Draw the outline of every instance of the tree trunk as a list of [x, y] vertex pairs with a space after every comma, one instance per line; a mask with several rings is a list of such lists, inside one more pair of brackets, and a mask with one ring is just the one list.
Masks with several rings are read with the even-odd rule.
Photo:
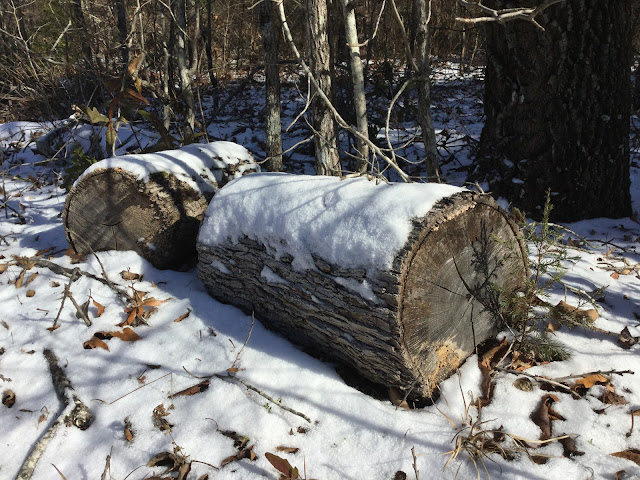
[[[351, 74], [353, 86], [353, 100], [356, 118], [356, 123], [357, 129], [367, 140], [369, 137], [367, 115], [366, 107], [367, 109], [362, 61], [360, 55], [360, 49], [356, 22], [355, 9], [355, 2], [348, 0], [341, 0], [345, 21], [345, 34], [347, 45], [350, 55]], [[358, 137], [357, 144], [357, 156], [355, 170], [357, 172], [362, 172], [366, 171], [369, 164], [369, 147], [364, 139]]]
[[282, 160], [282, 153], [280, 105], [280, 84], [278, 60], [278, 38], [274, 22], [273, 4], [271, 0], [264, 0], [260, 6], [260, 22], [264, 53], [265, 65], [265, 93], [266, 97], [265, 110], [265, 151], [267, 158], [266, 164], [267, 171], [282, 171], [283, 167]]
[[428, 25], [430, 14], [425, 0], [413, 0], [413, 52], [418, 70], [415, 74], [417, 79], [418, 101], [418, 118], [421, 126], [426, 170], [429, 181], [440, 182], [438, 154], [434, 127], [431, 112], [430, 88], [429, 35]]
[[[546, 31], [539, 29], [529, 22], [517, 21], [502, 25], [493, 22], [487, 26], [487, 62], [484, 101], [486, 120], [482, 133], [478, 177], [488, 180], [492, 191], [507, 198], [530, 215], [540, 217], [547, 188], [551, 190], [552, 218], [566, 221], [597, 217], [624, 217], [630, 214], [629, 132], [631, 37], [629, 0], [605, 2], [597, 0], [568, 0], [549, 8], [537, 18]], [[496, 8], [520, 7], [520, 2], [496, 0], [490, 6]]]
[[[179, 150], [162, 152], [157, 154], [116, 157], [96, 163], [82, 176], [67, 196], [62, 219], [70, 246], [79, 254], [86, 255], [96, 251], [113, 250], [134, 250], [158, 268], [176, 268], [195, 259], [195, 243], [202, 216], [215, 192], [232, 179], [259, 170], [246, 148], [227, 142], [214, 142], [210, 144], [192, 144]], [[192, 177], [194, 171], [200, 173], [197, 178]]]
[[121, 60], [123, 71], [126, 69], [130, 61], [130, 54], [127, 39], [128, 35], [127, 16], [125, 1], [123, 0], [116, 0], [117, 25], [119, 36]]
[[[300, 176], [294, 179], [301, 190], [291, 190], [291, 195], [298, 197], [298, 191], [313, 192], [300, 199], [281, 197], [277, 183], [288, 179], [258, 175], [244, 178], [225, 188], [213, 199], [203, 223], [198, 241], [198, 275], [211, 295], [220, 301], [235, 305], [307, 349], [309, 353], [344, 364], [371, 382], [404, 390], [412, 400], [432, 396], [437, 385], [459, 366], [478, 344], [498, 332], [496, 317], [490, 313], [499, 300], [497, 292], [509, 293], [525, 281], [525, 256], [518, 229], [490, 197], [428, 183], [418, 187], [414, 184], [376, 185], [363, 179], [321, 180], [304, 190], [304, 182], [318, 177]], [[361, 188], [363, 183], [367, 190], [376, 188], [384, 195], [404, 195], [405, 189], [420, 188], [420, 195], [429, 196], [435, 187], [449, 189], [443, 198], [432, 206], [423, 217], [410, 219], [397, 244], [388, 240], [396, 235], [377, 223], [374, 235], [384, 235], [390, 249], [388, 262], [369, 262], [370, 256], [355, 254], [344, 260], [331, 260], [317, 243], [309, 239], [307, 232], [318, 226], [274, 230], [271, 216], [283, 214], [277, 204], [269, 204], [270, 199], [277, 198], [289, 206], [295, 216], [307, 205], [324, 205], [315, 218], [321, 222], [324, 214], [339, 220], [349, 211], [349, 220], [330, 233], [331, 237], [352, 237], [353, 226], [369, 222], [358, 202], [369, 202], [371, 196], [347, 193], [354, 186]], [[376, 241], [360, 233], [349, 251], [358, 251]], [[263, 220], [254, 222], [249, 211], [254, 203], [264, 205]], [[283, 218], [286, 225], [295, 225], [296, 219]], [[385, 210], [397, 222], [398, 212]], [[233, 199], [243, 197], [241, 206]], [[265, 229], [256, 224], [265, 221]], [[226, 229], [224, 218], [230, 219]]]
[[181, 95], [184, 102], [185, 114], [185, 138], [194, 133], [195, 123], [195, 102], [194, 95], [191, 84], [192, 82], [192, 74], [188, 58], [187, 41], [187, 31], [186, 9], [185, 0], [175, 0], [176, 7], [175, 12], [176, 21], [177, 39], [175, 43], [176, 53], [176, 57], [181, 88]]
[[[327, 33], [327, 5], [326, 0], [306, 0], [308, 48], [310, 59], [310, 67], [320, 87], [327, 97], [332, 98], [330, 68], [330, 50]], [[314, 95], [312, 102], [312, 110], [316, 164], [316, 174], [321, 175], [341, 176], [341, 165], [337, 145], [337, 131], [333, 115], [327, 106], [318, 95]]]

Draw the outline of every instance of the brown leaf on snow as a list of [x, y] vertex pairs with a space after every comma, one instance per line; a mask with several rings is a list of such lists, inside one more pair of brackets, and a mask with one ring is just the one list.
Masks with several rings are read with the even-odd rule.
[[218, 430], [218, 434], [219, 433], [225, 436], [234, 440], [234, 447], [239, 450], [245, 449], [249, 442], [250, 442], [250, 438], [244, 435], [238, 434], [237, 432], [230, 430]]
[[611, 277], [612, 278], [616, 280], [619, 278], [619, 274], [615, 271], [610, 275]]
[[205, 380], [205, 381], [183, 390], [172, 395], [168, 398], [173, 398], [179, 396], [190, 396], [205, 391], [209, 388], [210, 382], [209, 380]]
[[240, 460], [244, 459], [248, 459], [254, 462], [257, 457], [253, 450], [253, 446], [244, 449], [239, 451], [236, 455], [230, 456], [224, 459], [221, 463], [221, 467], [223, 467], [230, 463]]
[[55, 288], [60, 286], [60, 283], [55, 281], [52, 281], [50, 284], [51, 287]]
[[282, 452], [290, 454], [294, 454], [300, 449], [297, 447], [289, 447], [280, 445], [282, 446], [276, 446], [276, 451]]
[[142, 304], [144, 306], [158, 306], [169, 301], [171, 299], [170, 298], [163, 300], [158, 300], [153, 297], [150, 297], [152, 298], [145, 299]]
[[178, 323], [190, 316], [191, 310], [192, 309], [187, 309], [187, 312], [182, 315], [174, 320], [175, 323]]
[[552, 316], [557, 318], [561, 320], [563, 315], [570, 315], [576, 317], [580, 319], [586, 319], [593, 323], [599, 316], [599, 315], [596, 309], [580, 309], [577, 307], [571, 305], [564, 301], [560, 301], [552, 310]]
[[4, 320], [0, 321], [0, 323], [5, 329], [9, 330], [10, 328], [8, 323]]
[[15, 404], [16, 398], [15, 394], [12, 390], [6, 389], [2, 394], [2, 404], [8, 408], [10, 408]]
[[168, 452], [162, 452], [155, 455], [147, 462], [147, 467], [151, 467], [160, 466], [169, 468], [169, 471], [171, 471], [178, 467], [182, 463], [179, 456], [174, 453]]
[[160, 430], [166, 432], [170, 432], [174, 426], [168, 422], [164, 417], [168, 416], [169, 414], [162, 403], [154, 408], [152, 415], [154, 425]]
[[124, 420], [124, 429], [123, 431], [125, 440], [130, 443], [132, 442], [134, 438], [134, 434], [131, 422], [127, 416]]
[[563, 447], [563, 455], [567, 458], [578, 456], [582, 456], [586, 453], [578, 450], [576, 446], [575, 441], [572, 437], [566, 437], [559, 440]]
[[583, 389], [587, 390], [595, 385], [605, 385], [609, 383], [609, 379], [605, 376], [601, 374], [592, 374], [581, 378], [576, 379], [574, 382], [573, 389], [583, 388]]
[[0, 274], [4, 273], [7, 270], [8, 266], [6, 263], [2, 263], [1, 265], [0, 263]]
[[613, 453], [609, 454], [612, 456], [625, 459], [630, 460], [639, 465], [640, 465], [640, 450], [632, 448], [627, 450]]
[[71, 264], [75, 264], [80, 263], [85, 261], [85, 256], [77, 254], [75, 250], [70, 247], [65, 251], [65, 256], [67, 256], [70, 258], [70, 262]]
[[410, 408], [405, 398], [404, 392], [394, 387], [390, 387], [388, 391], [390, 401], [394, 406], [405, 409], [409, 409]]
[[36, 273], [33, 273], [29, 276], [24, 284], [26, 286], [27, 286], [34, 281], [37, 276], [38, 276], [38, 272], [34, 272]]
[[614, 386], [610, 383], [606, 385], [606, 389], [603, 393], [599, 398], [602, 403], [610, 405], [625, 405], [629, 402], [621, 395], [615, 392]]
[[123, 280], [132, 281], [140, 281], [143, 279], [143, 275], [126, 270], [120, 271], [120, 275]]
[[531, 420], [541, 429], [541, 433], [540, 440], [547, 440], [551, 438], [552, 434], [551, 421], [560, 417], [550, 408], [553, 403], [558, 401], [558, 397], [552, 394], [548, 394], [543, 396], [539, 406], [530, 416]]
[[35, 296], [36, 293], [35, 290], [31, 289], [29, 289], [26, 294], [26, 297], [30, 298], [34, 296]]
[[106, 350], [109, 351], [109, 348], [105, 342], [98, 338], [94, 336], [89, 340], [84, 342], [83, 344], [83, 348], [86, 349], [93, 349], [98, 347]]
[[26, 270], [23, 269], [19, 275], [15, 282], [15, 287], [20, 289], [23, 284], [26, 271]]
[[115, 337], [120, 339], [123, 341], [132, 342], [137, 341], [141, 339], [135, 331], [128, 327], [124, 327], [123, 331], [100, 331], [95, 333], [94, 336], [102, 340], [108, 340]]
[[47, 327], [47, 330], [50, 332], [52, 332], [56, 330], [62, 326], [59, 324], [54, 325], [56, 326]]
[[283, 474], [284, 478], [289, 479], [299, 479], [299, 473], [297, 468], [291, 466], [287, 460], [280, 457], [269, 452], [265, 453], [265, 458], [271, 463], [274, 468]]
[[97, 312], [96, 317], [100, 317], [104, 312], [105, 310], [105, 306], [102, 305], [95, 300], [93, 300], [93, 305], [97, 308]]
[[618, 337], [618, 341], [621, 343], [622, 347], [626, 349], [630, 349], [634, 345], [640, 343], [640, 337], [633, 337], [629, 331], [627, 326], [621, 332]]

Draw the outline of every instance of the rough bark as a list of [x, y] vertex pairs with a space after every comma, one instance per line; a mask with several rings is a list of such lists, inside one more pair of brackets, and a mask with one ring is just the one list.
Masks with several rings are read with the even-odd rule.
[[341, 0], [344, 14], [345, 26], [345, 35], [350, 58], [351, 75], [353, 87], [353, 100], [356, 118], [356, 125], [358, 130], [364, 138], [357, 138], [357, 156], [355, 168], [356, 172], [365, 172], [369, 163], [369, 149], [365, 139], [369, 139], [367, 115], [366, 107], [367, 107], [362, 63], [356, 22], [355, 9], [355, 2], [347, 0]]
[[[630, 215], [629, 140], [631, 35], [630, 0], [607, 2], [595, 0], [568, 0], [549, 8], [537, 17], [545, 32], [528, 22], [518, 21], [502, 25], [495, 23], [488, 24], [486, 41], [487, 61], [484, 102], [486, 119], [481, 138], [479, 179], [488, 179], [492, 191], [504, 196], [531, 215], [540, 216], [546, 190], [551, 189], [552, 218], [567, 221], [596, 217], [621, 217]], [[486, 4], [495, 8], [520, 7], [522, 2], [498, 0]]]
[[424, 150], [425, 165], [427, 174], [430, 181], [440, 182], [438, 154], [434, 127], [431, 112], [430, 86], [429, 39], [429, 32], [428, 25], [430, 14], [426, 0], [413, 0], [413, 52], [418, 70], [415, 74], [417, 82], [418, 102], [418, 116], [421, 127]]
[[[310, 67], [321, 90], [331, 99], [330, 50], [327, 33], [327, 0], [306, 0], [308, 49], [310, 60]], [[314, 140], [316, 160], [316, 174], [321, 175], [328, 175], [341, 176], [341, 165], [337, 147], [337, 130], [332, 113], [326, 104], [318, 95], [314, 95], [312, 102], [312, 111], [314, 134]]]
[[196, 190], [173, 175], [162, 172], [151, 174], [148, 181], [139, 180], [137, 175], [120, 168], [110, 168], [100, 169], [83, 176], [67, 195], [63, 217], [63, 223], [70, 246], [78, 253], [84, 255], [99, 251], [112, 250], [134, 250], [158, 268], [177, 268], [195, 261], [195, 244], [200, 222], [216, 188], [221, 187], [236, 176], [236, 172], [249, 173], [256, 170], [256, 165], [240, 162], [229, 164], [218, 172], [220, 180], [206, 179], [213, 187], [208, 193]]
[[[346, 365], [371, 382], [404, 390], [410, 399], [421, 399], [432, 395], [438, 383], [447, 377], [481, 341], [496, 333], [498, 326], [491, 312], [500, 291], [509, 292], [524, 282], [525, 263], [523, 249], [516, 227], [490, 197], [464, 192], [441, 200], [424, 218], [414, 219], [413, 228], [404, 247], [397, 252], [391, 269], [368, 273], [361, 269], [345, 269], [314, 256], [315, 269], [301, 271], [292, 267], [292, 257], [285, 255], [276, 258], [273, 252], [257, 241], [246, 237], [213, 246], [198, 243], [198, 275], [211, 295], [217, 299], [237, 306], [314, 354]], [[371, 287], [375, 298], [366, 299], [346, 285], [365, 280]]]
[[278, 59], [278, 38], [274, 22], [273, 2], [264, 0], [260, 6], [260, 22], [265, 62], [265, 91], [266, 96], [265, 111], [265, 151], [267, 158], [265, 165], [268, 171], [282, 171], [282, 153], [280, 103], [280, 85]]
[[[191, 84], [193, 72], [188, 58], [187, 39], [187, 31], [188, 31], [185, 0], [177, 0], [175, 3], [175, 10], [177, 37], [175, 44], [176, 52], [176, 59], [179, 73], [181, 90], [181, 95], [184, 102], [185, 114], [185, 133], [187, 137], [194, 132], [195, 122], [195, 99]], [[197, 38], [197, 33], [194, 38]]]
[[115, 3], [117, 15], [117, 25], [119, 36], [121, 60], [123, 70], [129, 65], [130, 59], [130, 53], [127, 39], [128, 35], [127, 15], [125, 1], [123, 0], [117, 0]]

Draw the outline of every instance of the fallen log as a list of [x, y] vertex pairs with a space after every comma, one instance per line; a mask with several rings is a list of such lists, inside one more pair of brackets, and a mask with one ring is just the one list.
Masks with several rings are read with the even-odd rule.
[[525, 282], [526, 256], [518, 228], [491, 197], [451, 186], [438, 184], [378, 184], [363, 178], [343, 180], [331, 177], [315, 177], [278, 174], [258, 174], [235, 180], [214, 197], [207, 211], [198, 238], [198, 276], [214, 298], [237, 306], [315, 355], [343, 363], [371, 382], [402, 390], [410, 400], [431, 397], [438, 383], [451, 374], [482, 341], [497, 333], [500, 326], [495, 314], [501, 295], [508, 295]]
[[109, 158], [96, 163], [86, 170], [69, 192], [63, 214], [64, 227], [70, 246], [78, 253], [84, 255], [97, 251], [110, 250], [134, 250], [158, 268], [176, 268], [195, 259], [195, 243], [202, 216], [209, 202], [217, 190], [229, 181], [245, 173], [258, 171], [259, 167], [244, 147], [228, 142], [215, 142], [207, 144], [191, 144], [180, 149], [149, 154], [131, 155]]

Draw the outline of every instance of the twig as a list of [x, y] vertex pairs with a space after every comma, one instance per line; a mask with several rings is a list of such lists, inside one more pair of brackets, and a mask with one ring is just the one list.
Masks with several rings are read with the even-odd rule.
[[110, 465], [112, 454], [112, 448], [114, 447], [111, 447], [110, 451], [106, 458], [106, 461], [105, 466], [103, 472], [101, 476], [101, 480], [107, 480], [107, 472], [110, 471]]
[[310, 418], [304, 414], [282, 404], [280, 401], [273, 398], [256, 387], [247, 382], [232, 375], [228, 374], [227, 375], [221, 374], [214, 374], [213, 376], [222, 380], [228, 381], [234, 383], [239, 383], [248, 389], [253, 391], [269, 401], [282, 409], [300, 417], [304, 419], [309, 423], [313, 423]]
[[573, 396], [578, 399], [582, 399], [582, 397], [568, 386], [561, 383], [559, 381], [550, 379], [543, 376], [535, 375], [508, 368], [494, 366], [494, 370], [500, 371], [506, 373], [511, 373], [511, 374], [524, 376], [532, 379], [539, 383], [548, 383], [561, 389], [569, 393]]
[[416, 478], [416, 480], [420, 480], [419, 473], [419, 471], [417, 467], [417, 460], [415, 452], [415, 448], [416, 447], [412, 446], [411, 451], [413, 459], [413, 467]]
[[478, 23], [497, 22], [503, 24], [507, 22], [520, 19], [528, 21], [544, 32], [546, 30], [537, 22], [536, 17], [545, 10], [553, 5], [565, 1], [563, 0], [548, 0], [536, 7], [526, 8], [510, 8], [497, 10], [487, 7], [482, 4], [482, 0], [473, 1], [465, 0], [458, 0], [459, 4], [464, 7], [468, 7], [477, 8], [485, 14], [485, 16], [470, 18], [465, 18], [457, 17], [456, 21], [463, 23]]
[[237, 354], [235, 359], [231, 367], [233, 370], [235, 367], [239, 360], [241, 355], [247, 344], [251, 336], [253, 330], [255, 319], [253, 311], [252, 313], [251, 322], [251, 326], [246, 339], [241, 348]]
[[69, 295], [69, 291], [71, 283], [75, 281], [78, 272], [76, 268], [71, 276], [69, 282], [65, 286], [65, 287], [61, 304], [57, 314], [54, 320], [52, 327], [56, 327], [60, 316], [64, 306], [66, 299]]
[[93, 414], [89, 409], [78, 397], [63, 369], [58, 364], [58, 360], [55, 354], [49, 349], [44, 349], [43, 354], [48, 363], [53, 385], [57, 395], [63, 406], [59, 414], [53, 423], [36, 443], [23, 463], [16, 477], [17, 480], [29, 480], [32, 476], [37, 464], [60, 425], [64, 424], [67, 425], [72, 424], [82, 430], [87, 429], [91, 424], [93, 420]]
[[74, 298], [70, 291], [68, 291], [67, 295], [74, 306], [76, 308], [77, 314], [85, 323], [88, 327], [92, 325], [92, 323], [83, 309], [77, 302]]
[[171, 373], [168, 373], [164, 375], [133, 390], [123, 395], [108, 403], [108, 405], [111, 405], [131, 394], [141, 389], [146, 387], [151, 384], [164, 378], [167, 376], [171, 375]]

